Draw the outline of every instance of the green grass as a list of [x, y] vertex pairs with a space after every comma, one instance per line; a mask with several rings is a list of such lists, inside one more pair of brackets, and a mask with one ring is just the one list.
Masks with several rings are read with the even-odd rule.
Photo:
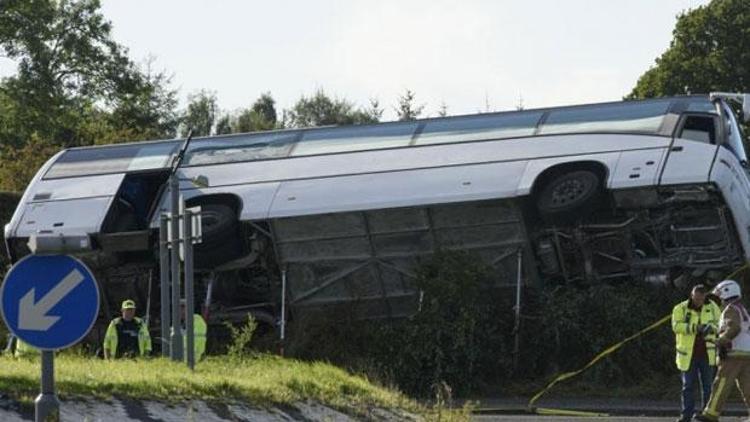
[[[318, 362], [305, 362], [266, 355], [243, 359], [232, 359], [225, 357], [211, 357], [197, 364], [194, 374], [184, 365], [162, 359], [106, 361], [71, 355], [61, 355], [55, 357], [55, 378], [58, 395], [64, 400], [85, 397], [104, 399], [114, 397], [155, 400], [171, 402], [192, 399], [223, 402], [244, 401], [256, 406], [269, 406], [277, 404], [291, 404], [297, 401], [312, 400], [350, 414], [363, 415], [371, 408], [396, 409], [424, 415], [430, 412], [409, 398], [397, 392], [373, 384], [363, 377], [355, 376], [331, 365]], [[27, 404], [39, 393], [40, 360], [17, 359], [0, 355], [0, 390]]]

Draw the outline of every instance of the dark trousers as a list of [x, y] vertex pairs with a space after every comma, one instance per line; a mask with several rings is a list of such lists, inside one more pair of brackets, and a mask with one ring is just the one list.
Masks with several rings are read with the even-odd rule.
[[709, 365], [707, 358], [702, 359], [693, 359], [687, 371], [681, 373], [682, 383], [682, 417], [689, 420], [695, 412], [695, 401], [694, 392], [696, 383], [700, 381], [702, 395], [701, 408], [708, 403], [711, 392], [712, 383], [715, 372], [715, 367]]

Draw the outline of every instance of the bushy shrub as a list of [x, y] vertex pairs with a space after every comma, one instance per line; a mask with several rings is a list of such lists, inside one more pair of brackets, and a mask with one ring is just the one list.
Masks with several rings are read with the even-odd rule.
[[448, 385], [454, 394], [463, 394], [475, 387], [482, 378], [481, 373], [497, 373], [498, 362], [507, 358], [497, 352], [507, 341], [507, 335], [512, 329], [512, 304], [507, 293], [490, 287], [488, 271], [478, 258], [464, 252], [439, 252], [425, 262], [418, 272], [416, 284], [423, 297], [420, 311], [410, 319], [387, 321], [359, 321], [348, 316], [346, 307], [313, 316], [309, 314], [295, 321], [290, 331], [291, 342], [287, 349], [292, 356], [333, 361], [386, 383], [393, 383], [409, 393], [421, 396], [430, 396], [437, 385]]
[[[408, 319], [385, 321], [358, 321], [348, 315], [345, 308], [296, 321], [290, 331], [290, 354], [301, 358], [326, 360], [366, 374], [369, 378], [396, 385], [407, 393], [424, 397], [430, 397], [437, 386], [448, 386], [454, 396], [460, 397], [486, 386], [501, 386], [508, 384], [541, 385], [555, 374], [580, 368], [605, 349], [669, 314], [676, 303], [687, 298], [687, 292], [635, 283], [614, 285], [523, 287], [519, 355], [514, 360], [514, 288], [490, 288], [489, 278], [490, 270], [478, 258], [463, 252], [441, 252], [428, 259], [418, 271], [417, 287], [424, 293], [420, 312]], [[655, 375], [676, 376], [674, 365], [674, 338], [668, 323], [628, 344], [573, 380], [596, 386], [630, 386], [649, 381]]]
[[[525, 376], [542, 377], [579, 368], [605, 349], [669, 314], [676, 303], [685, 299], [685, 295], [672, 289], [640, 284], [622, 284], [618, 285], [599, 285], [582, 288], [564, 286], [548, 289], [535, 289], [526, 292], [529, 297], [521, 347], [524, 351], [521, 369]], [[629, 343], [592, 368], [586, 376], [587, 380], [605, 385], [613, 383], [630, 384], [641, 381], [655, 373], [665, 374], [674, 372], [674, 339], [668, 322], [659, 328]]]
[[498, 352], [512, 326], [512, 306], [507, 292], [491, 288], [488, 269], [476, 258], [467, 253], [459, 252], [438, 252], [419, 269], [416, 283], [423, 296], [420, 310], [412, 319], [392, 325], [380, 345], [382, 362], [392, 365], [395, 383], [412, 394], [429, 395], [435, 385], [447, 384], [455, 394], [461, 395], [476, 387], [484, 372], [496, 371], [499, 361], [507, 360]]
[[[0, 225], [4, 227], [11, 219], [21, 197], [21, 193], [9, 192], [4, 192], [0, 191]], [[4, 238], [2, 233], [0, 233], [0, 244], [2, 248], [2, 252], [0, 252], [0, 281], [4, 278], [6, 271], [11, 263], [6, 253]], [[5, 339], [7, 338], [7, 329], [4, 324], [4, 323], [0, 318], [0, 347], [4, 347], [6, 343]]]
[[251, 354], [249, 347], [258, 325], [252, 314], [248, 314], [246, 323], [240, 327], [236, 327], [232, 324], [228, 322], [225, 325], [230, 333], [231, 342], [228, 344], [227, 355], [234, 358], [242, 358], [250, 354]]

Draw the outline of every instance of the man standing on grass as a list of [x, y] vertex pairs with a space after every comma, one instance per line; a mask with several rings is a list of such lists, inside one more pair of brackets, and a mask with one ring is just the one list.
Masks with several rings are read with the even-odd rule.
[[702, 406], [708, 402], [711, 392], [711, 386], [717, 362], [716, 348], [714, 344], [720, 316], [720, 309], [715, 303], [706, 300], [706, 288], [700, 283], [692, 289], [689, 299], [678, 304], [672, 310], [671, 324], [676, 340], [676, 365], [681, 373], [682, 387], [681, 416], [677, 422], [687, 422], [691, 420], [695, 411], [695, 386], [700, 380], [702, 396]]
[[139, 318], [135, 317], [135, 312], [136, 306], [133, 300], [128, 299], [123, 302], [121, 308], [122, 316], [113, 319], [109, 325], [105, 335], [104, 344], [104, 358], [108, 359], [128, 357], [132, 358], [149, 355], [151, 351], [151, 340], [146, 323]]
[[718, 373], [714, 381], [713, 388], [710, 399], [702, 414], [694, 418], [699, 421], [717, 422], [724, 404], [733, 389], [732, 385], [736, 383], [745, 401], [746, 405], [750, 406], [750, 315], [741, 301], [741, 289], [738, 283], [732, 280], [725, 280], [717, 285], [713, 292], [722, 300], [723, 311], [721, 317], [717, 342], [720, 354]]

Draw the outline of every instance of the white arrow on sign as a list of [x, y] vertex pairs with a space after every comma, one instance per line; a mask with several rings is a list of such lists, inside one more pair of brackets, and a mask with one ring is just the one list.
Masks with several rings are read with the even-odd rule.
[[84, 280], [84, 277], [78, 269], [74, 269], [59, 283], [43, 297], [39, 301], [35, 303], [35, 288], [30, 289], [21, 299], [19, 303], [18, 324], [18, 328], [23, 330], [46, 331], [61, 318], [57, 316], [49, 316], [45, 314], [52, 308]]

